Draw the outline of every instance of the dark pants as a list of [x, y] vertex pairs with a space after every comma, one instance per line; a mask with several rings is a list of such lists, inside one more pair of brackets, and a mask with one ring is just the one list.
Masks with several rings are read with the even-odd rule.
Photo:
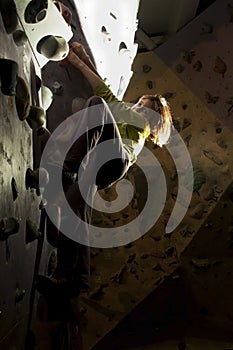
[[[81, 174], [77, 181], [73, 182], [64, 175], [63, 183], [65, 194], [68, 202], [75, 213], [79, 213], [81, 219], [90, 224], [91, 220], [91, 206], [96, 190], [108, 187], [123, 177], [128, 169], [129, 161], [128, 155], [124, 148], [118, 128], [110, 110], [106, 103], [99, 97], [93, 96], [87, 100], [84, 110], [78, 113], [77, 118], [66, 133], [70, 136], [71, 141], [75, 139], [67, 154], [63, 166], [64, 172], [80, 172]], [[89, 286], [90, 261], [89, 246], [78, 243], [75, 238], [80, 233], [76, 232], [74, 227], [74, 240], [61, 233], [60, 232], [57, 245], [58, 255], [58, 260], [57, 275], [61, 274], [71, 278], [80, 288], [85, 288]], [[99, 167], [99, 163], [104, 155], [103, 150], [96, 147], [108, 141], [107, 148], [109, 152], [113, 151], [113, 157]], [[80, 193], [80, 184], [82, 183], [89, 197], [89, 205]], [[80, 128], [85, 131], [76, 141], [76, 136]], [[99, 169], [96, 178], [92, 179], [96, 168]], [[54, 168], [50, 159], [50, 164], [48, 168]], [[83, 234], [88, 236], [88, 232], [83, 232]], [[51, 175], [49, 181], [53, 181]], [[59, 150], [59, 139], [57, 146]], [[50, 174], [54, 171], [49, 170]]]

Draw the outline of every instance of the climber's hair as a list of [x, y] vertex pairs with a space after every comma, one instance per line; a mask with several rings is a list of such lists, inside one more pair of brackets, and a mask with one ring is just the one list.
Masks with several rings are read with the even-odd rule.
[[173, 124], [172, 120], [172, 116], [171, 109], [168, 102], [167, 101], [162, 95], [156, 94], [154, 95], [145, 95], [143, 96], [151, 100], [154, 104], [153, 110], [160, 114], [161, 118], [160, 118], [159, 122], [157, 122], [151, 130], [150, 139], [156, 144], [161, 147], [166, 144], [168, 143], [170, 137]]

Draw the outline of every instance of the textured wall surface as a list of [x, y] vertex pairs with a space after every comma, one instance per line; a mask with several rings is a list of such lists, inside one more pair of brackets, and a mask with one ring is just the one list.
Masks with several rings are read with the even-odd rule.
[[[18, 233], [11, 235], [5, 240], [0, 240], [0, 348], [5, 349], [20, 348], [24, 345], [29, 309], [30, 291], [31, 291], [37, 246], [38, 239], [27, 242], [27, 221], [30, 220], [36, 230], [39, 229], [40, 219], [40, 212], [39, 206], [42, 196], [38, 196], [35, 189], [26, 189], [25, 184], [25, 176], [27, 168], [34, 168], [38, 163], [39, 156], [38, 141], [33, 133], [26, 120], [22, 121], [19, 119], [16, 107], [15, 96], [10, 96], [4, 95], [0, 90], [0, 111], [1, 115], [0, 126], [0, 149], [1, 153], [0, 160], [0, 218], [16, 217], [19, 222], [19, 229]], [[18, 65], [18, 76], [24, 80], [30, 94], [30, 104], [34, 104], [34, 101], [38, 99], [33, 88], [31, 91], [32, 83], [35, 78], [35, 72], [31, 67], [33, 66], [32, 53], [28, 44], [20, 46], [16, 45], [11, 34], [7, 34], [0, 17], [0, 58], [14, 60]], [[45, 242], [40, 268], [41, 273], [47, 273], [47, 266], [50, 249], [47, 243]], [[38, 67], [33, 68], [38, 72]], [[17, 29], [22, 29], [19, 25]]]

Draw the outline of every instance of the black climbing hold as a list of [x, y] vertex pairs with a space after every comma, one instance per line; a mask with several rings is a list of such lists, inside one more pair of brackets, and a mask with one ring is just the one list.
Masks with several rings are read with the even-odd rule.
[[15, 201], [17, 199], [18, 195], [18, 191], [16, 182], [14, 178], [12, 178], [11, 183], [12, 193], [13, 197], [13, 201]]
[[4, 218], [0, 219], [0, 241], [6, 241], [10, 235], [12, 235], [18, 233], [19, 229], [19, 221], [17, 218], [13, 217], [7, 217], [9, 218]]
[[4, 95], [12, 96], [16, 95], [16, 88], [18, 77], [18, 65], [15, 61], [7, 59], [1, 58], [0, 61], [0, 72], [1, 86], [1, 90]]
[[26, 244], [33, 242], [35, 240], [40, 238], [41, 237], [41, 233], [38, 228], [36, 224], [29, 218], [27, 218], [26, 221], [26, 233], [25, 240]]
[[2, 18], [3, 23], [7, 34], [10, 34], [16, 30], [18, 24], [17, 13], [15, 3], [13, 0], [1, 0], [0, 3], [0, 10]]

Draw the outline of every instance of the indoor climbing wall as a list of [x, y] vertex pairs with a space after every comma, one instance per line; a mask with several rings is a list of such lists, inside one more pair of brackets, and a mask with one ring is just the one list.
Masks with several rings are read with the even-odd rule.
[[[171, 156], [166, 148], [156, 150], [151, 143], [147, 145], [162, 166], [166, 178], [167, 190], [167, 199], [161, 216], [148, 233], [138, 240], [121, 247], [105, 249], [91, 248], [91, 290], [89, 295], [81, 295], [79, 299], [84, 348], [89, 350], [129, 314], [179, 266], [181, 254], [189, 244], [194, 242], [197, 236], [206, 248], [209, 243], [205, 234], [215, 223], [213, 219], [209, 220], [210, 213], [218, 213], [226, 208], [224, 191], [231, 201], [233, 196], [227, 192], [232, 181], [232, 148], [233, 144], [231, 125], [232, 100], [231, 91], [231, 69], [232, 54], [230, 50], [230, 39], [232, 35], [232, 2], [217, 1], [210, 8], [166, 43], [153, 52], [139, 54], [133, 68], [135, 72], [125, 97], [129, 101], [133, 101], [142, 94], [160, 92], [168, 98], [174, 114], [175, 125], [186, 145], [192, 159], [194, 171], [194, 184], [192, 200], [183, 221], [175, 231], [166, 234], [165, 228], [177, 198], [178, 184], [177, 170]], [[14, 97], [0, 94], [2, 115], [1, 144], [2, 153], [0, 175], [2, 201], [0, 207], [2, 217], [13, 216], [18, 218], [20, 226], [18, 233], [0, 241], [1, 277], [1, 293], [0, 316], [1, 342], [5, 347], [8, 332], [14, 329], [17, 343], [24, 333], [20, 331], [21, 320], [27, 315], [37, 241], [29, 242], [25, 236], [28, 219], [38, 228], [39, 223], [41, 198], [35, 190], [25, 188], [25, 172], [28, 167], [33, 167], [33, 133], [26, 121], [20, 121], [15, 108]], [[53, 102], [47, 112], [47, 127], [52, 131], [68, 116], [83, 106], [91, 91], [82, 74], [71, 67], [63, 68], [56, 62], [49, 62], [42, 69], [42, 81], [53, 91]], [[94, 213], [93, 224], [105, 227], [111, 227], [124, 225], [136, 217], [146, 201], [145, 190], [145, 180], [139, 170], [135, 165], [126, 177], [133, 184], [135, 191], [132, 201], [124, 211], [107, 215]], [[2, 28], [1, 34], [1, 57], [13, 59], [18, 62], [21, 76], [29, 86], [32, 77], [28, 65], [28, 59], [31, 54], [28, 45], [16, 46], [11, 35], [7, 35]], [[60, 329], [54, 318], [51, 322], [39, 303], [37, 324], [36, 345], [44, 349], [50, 344], [52, 334]], [[196, 272], [213, 265], [214, 269], [221, 265], [221, 258], [211, 260], [206, 251], [199, 251], [199, 245], [192, 255], [187, 249], [188, 261]], [[98, 34], [105, 45], [111, 45], [111, 31], [108, 22], [115, 26], [119, 14], [114, 6], [105, 15], [104, 21], [98, 24]], [[84, 44], [90, 56], [91, 52], [81, 28], [73, 1], [64, 0], [63, 3], [69, 7], [73, 16], [71, 25], [73, 32], [73, 41], [78, 41]], [[134, 51], [134, 45], [130, 47], [124, 36], [118, 37], [116, 49], [128, 54], [128, 49]], [[47, 244], [42, 261], [41, 274], [48, 274], [47, 265], [50, 248]], [[231, 220], [226, 222], [227, 233], [224, 239], [229, 254], [231, 247]], [[117, 196], [114, 187], [101, 193], [107, 204]], [[221, 219], [216, 224], [216, 235], [221, 235], [220, 227], [225, 220]], [[157, 185], [157, 173], [150, 172], [150, 177]], [[96, 63], [100, 64], [99, 59], [95, 55]], [[206, 303], [204, 297], [199, 303]], [[217, 255], [213, 248], [212, 256]], [[133, 233], [126, 230], [125, 235]], [[229, 262], [225, 259], [223, 265]]]
[[[134, 75], [125, 95], [125, 100], [132, 102], [142, 94], [161, 93], [168, 99], [173, 111], [175, 125], [184, 141], [192, 160], [194, 176], [194, 182], [192, 199], [186, 214], [181, 223], [174, 231], [167, 234], [165, 228], [176, 201], [178, 189], [178, 175], [174, 162], [166, 147], [153, 149], [153, 145], [147, 144], [162, 166], [167, 181], [167, 199], [161, 217], [144, 237], [126, 246], [112, 249], [92, 249], [92, 280], [93, 292], [90, 296], [91, 301], [83, 298], [84, 340], [89, 348], [96, 343], [126, 315], [130, 313], [146, 296], [166, 279], [180, 264], [180, 256], [196, 235], [200, 245], [208, 249], [209, 242], [206, 236], [206, 230], [212, 230], [208, 222], [209, 214], [224, 211], [222, 199], [232, 181], [232, 152], [233, 146], [231, 125], [232, 121], [231, 115], [232, 53], [230, 49], [232, 32], [232, 4], [228, 2], [216, 1], [213, 5], [166, 43], [152, 52], [138, 54], [133, 66]], [[132, 176], [136, 191], [134, 200], [131, 204], [130, 220], [134, 217], [147, 200], [142, 193], [144, 188], [143, 176], [135, 166], [128, 176]], [[96, 218], [96, 224], [108, 227], [126, 222], [122, 215], [111, 217], [104, 215]], [[207, 261], [201, 259], [202, 255], [196, 248], [196, 254], [192, 256], [195, 269], [204, 269]], [[221, 223], [226, 225], [225, 230], [231, 232], [231, 219], [225, 222], [222, 218]], [[228, 306], [221, 303], [222, 311], [228, 319], [228, 328], [231, 324], [226, 311]], [[114, 193], [108, 192], [106, 198], [114, 198]], [[228, 245], [226, 254], [230, 253], [230, 245]], [[153, 179], [156, 185], [156, 173]], [[225, 296], [229, 296], [226, 291]]]
[[[43, 83], [41, 77], [41, 69], [44, 64], [40, 53], [35, 51], [37, 47], [37, 40], [41, 39], [43, 34], [55, 34], [39, 23], [45, 17], [34, 19], [30, 16], [36, 13], [28, 10], [30, 26], [24, 23], [24, 9], [28, 2], [22, 1], [17, 3], [17, 8], [11, 1], [1, 3], [0, 12], [0, 85], [1, 137], [0, 148], [1, 152], [0, 165], [0, 192], [1, 196], [0, 213], [0, 336], [0, 348], [5, 349], [34, 348], [36, 338], [32, 331], [38, 295], [33, 287], [35, 274], [50, 274], [55, 267], [56, 257], [53, 248], [47, 241], [45, 232], [46, 228], [45, 210], [46, 202], [42, 199], [43, 188], [39, 189], [38, 181], [33, 182], [30, 176], [39, 165], [43, 142], [43, 128], [46, 124], [46, 112], [53, 100], [53, 94]], [[66, 36], [67, 40], [71, 37], [72, 33], [55, 5], [51, 1], [57, 20], [61, 19], [61, 26], [56, 33], [62, 35], [62, 27], [67, 26], [70, 36]], [[48, 47], [46, 41], [41, 51]], [[45, 170], [45, 183], [48, 179]], [[67, 41], [64, 46], [68, 48]], [[41, 27], [38, 35], [38, 27]], [[48, 17], [50, 22], [52, 17]]]
[[[33, 169], [38, 163], [39, 150], [38, 141], [34, 132], [27, 121], [22, 119], [29, 113], [28, 108], [38, 102], [38, 97], [36, 93], [34, 84], [36, 73], [40, 76], [40, 69], [34, 63], [30, 47], [19, 24], [15, 29], [15, 34], [7, 33], [0, 16], [0, 46], [1, 72], [0, 109], [1, 113], [0, 130], [0, 148], [1, 152], [0, 163], [0, 218], [1, 222], [0, 237], [0, 349], [18, 349], [22, 347], [25, 341], [29, 310], [29, 303], [36, 257], [38, 240], [41, 236], [40, 218], [41, 210], [41, 194], [35, 189], [25, 187], [25, 175], [28, 168]], [[41, 258], [40, 272], [44, 274], [47, 270], [47, 265], [51, 248], [45, 243]], [[7, 92], [4, 87], [3, 75], [6, 71], [8, 79], [12, 78], [14, 83], [18, 80], [16, 91]], [[11, 75], [11, 69], [7, 66], [3, 66], [3, 61], [8, 62], [13, 61], [19, 70]], [[4, 226], [4, 222], [7, 223], [9, 218], [13, 218], [15, 229], [8, 225]]]
[[[193, 225], [198, 226], [208, 215], [231, 181], [232, 177], [232, 164], [230, 160], [232, 155], [231, 98], [232, 69], [231, 64], [232, 53], [230, 49], [230, 37], [232, 29], [231, 12], [232, 4], [218, 1], [166, 43], [153, 52], [138, 55], [134, 65], [135, 75], [126, 95], [127, 100], [133, 100], [142, 93], [161, 93], [168, 98], [172, 109], [176, 127], [185, 142], [192, 159], [194, 174], [193, 198], [187, 215], [182, 223], [189, 236], [191, 232], [195, 232]], [[166, 167], [171, 175], [167, 185], [171, 187], [173, 200], [175, 200], [174, 192], [176, 184], [172, 184], [174, 177], [172, 169], [166, 159], [161, 158], [166, 172]], [[139, 72], [144, 72], [145, 79], [139, 83]], [[188, 222], [187, 227], [185, 223], [187, 217]]]
[[223, 333], [225, 339], [230, 339], [232, 334], [233, 320], [233, 312], [232, 291], [233, 285], [232, 272], [233, 264], [232, 260], [233, 238], [233, 185], [231, 183], [211, 213], [181, 257], [181, 273], [189, 285], [195, 307], [195, 317], [201, 316], [210, 325], [210, 329], [216, 325], [219, 329], [219, 334]]
[[93, 54], [98, 72], [110, 87], [114, 94], [121, 100], [126, 90], [132, 75], [132, 71], [131, 66], [136, 55], [138, 46], [135, 42], [134, 38], [138, 23], [137, 19], [137, 15], [139, 4], [139, 0], [116, 1], [112, 0], [96, 1], [83, 0], [79, 1], [75, 1], [81, 24], [88, 44]]

